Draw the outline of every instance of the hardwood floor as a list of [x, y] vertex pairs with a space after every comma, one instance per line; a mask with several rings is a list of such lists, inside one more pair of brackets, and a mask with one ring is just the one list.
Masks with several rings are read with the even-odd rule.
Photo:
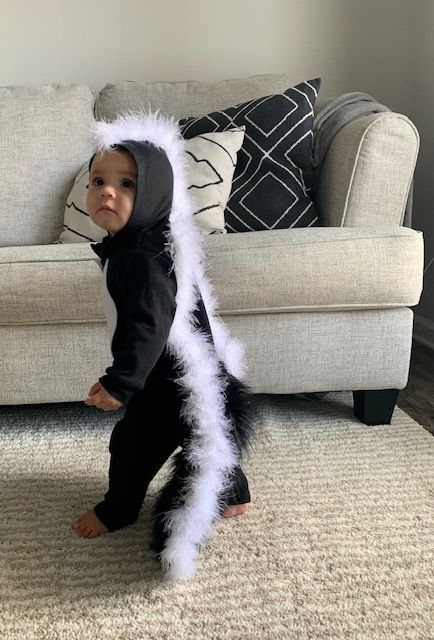
[[413, 341], [412, 353], [410, 367], [409, 380], [406, 388], [401, 391], [398, 398], [397, 405], [419, 423], [434, 435], [434, 351], [425, 346], [419, 342]]

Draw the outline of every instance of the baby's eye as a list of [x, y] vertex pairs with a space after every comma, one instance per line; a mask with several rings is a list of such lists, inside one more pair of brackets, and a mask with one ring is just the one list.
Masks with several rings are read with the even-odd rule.
[[127, 189], [136, 187], [133, 181], [128, 179], [123, 179], [121, 182], [121, 186]]
[[95, 186], [102, 186], [103, 184], [103, 179], [98, 177], [92, 180], [92, 185]]

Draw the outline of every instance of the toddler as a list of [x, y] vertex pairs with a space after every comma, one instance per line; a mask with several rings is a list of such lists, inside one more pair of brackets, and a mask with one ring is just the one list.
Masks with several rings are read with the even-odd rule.
[[247, 512], [250, 501], [248, 484], [239, 464], [241, 456], [251, 442], [253, 431], [248, 415], [249, 389], [240, 381], [244, 370], [241, 344], [230, 336], [224, 324], [215, 313], [215, 300], [205, 275], [201, 233], [194, 223], [191, 204], [186, 185], [183, 141], [175, 121], [157, 113], [120, 116], [114, 123], [96, 123], [96, 152], [91, 161], [87, 201], [88, 212], [93, 222], [109, 233], [102, 242], [91, 246], [100, 259], [103, 272], [104, 302], [111, 341], [112, 363], [105, 373], [90, 389], [85, 404], [106, 411], [113, 411], [125, 406], [125, 413], [114, 427], [110, 440], [109, 486], [103, 500], [71, 524], [79, 536], [93, 538], [129, 525], [137, 520], [149, 483], [176, 448], [181, 446], [181, 451], [173, 457], [170, 478], [157, 497], [153, 513], [154, 519], [152, 547], [158, 553], [165, 577], [185, 578], [193, 576], [198, 548], [205, 543], [217, 518], [236, 516]]

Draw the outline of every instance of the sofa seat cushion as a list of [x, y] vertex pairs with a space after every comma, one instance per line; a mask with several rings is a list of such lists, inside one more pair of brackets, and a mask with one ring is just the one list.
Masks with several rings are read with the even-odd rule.
[[[411, 306], [418, 303], [422, 287], [423, 261], [423, 238], [421, 233], [408, 228], [388, 227], [359, 229], [353, 228], [323, 228], [317, 227], [239, 234], [212, 234], [204, 237], [208, 274], [213, 285], [219, 313], [223, 315], [308, 311], [326, 311]], [[3, 303], [0, 307], [0, 325], [11, 325], [104, 322], [100, 262], [88, 243], [65, 244], [0, 248], [0, 287]]]
[[220, 314], [237, 314], [309, 311], [329, 311], [412, 306], [418, 303], [422, 288], [423, 270], [423, 234], [408, 228], [386, 226], [375, 228], [300, 228], [210, 237], [205, 238], [209, 277], [213, 283]]
[[0, 248], [0, 287], [3, 303], [0, 307], [0, 325], [56, 324], [61, 323], [102, 322], [104, 318], [102, 305], [101, 272], [100, 261], [88, 243], [67, 245], [56, 244]]

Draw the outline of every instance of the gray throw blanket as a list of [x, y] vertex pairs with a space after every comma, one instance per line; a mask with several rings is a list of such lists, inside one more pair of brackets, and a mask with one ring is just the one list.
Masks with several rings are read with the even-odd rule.
[[[374, 113], [390, 111], [388, 107], [379, 103], [370, 95], [362, 92], [351, 92], [336, 97], [332, 97], [324, 102], [319, 112], [315, 115], [313, 129], [313, 167], [316, 184], [324, 160], [330, 144], [339, 130], [348, 123], [360, 117]], [[411, 227], [412, 222], [413, 180], [409, 192], [404, 219], [403, 226]]]

